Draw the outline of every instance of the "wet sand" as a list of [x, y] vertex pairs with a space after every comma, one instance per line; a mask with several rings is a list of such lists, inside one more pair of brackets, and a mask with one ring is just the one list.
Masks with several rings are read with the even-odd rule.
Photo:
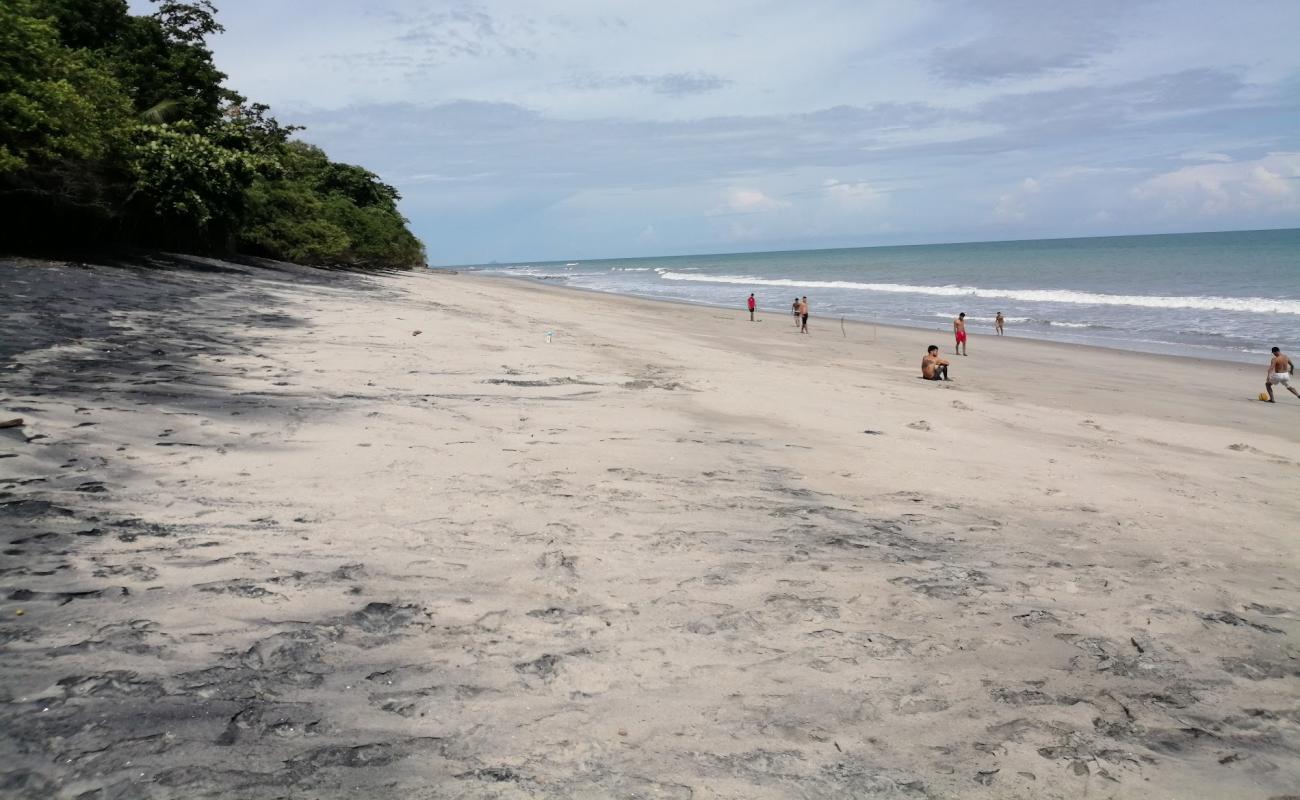
[[916, 378], [925, 344], [951, 351], [949, 334], [821, 321], [800, 337], [787, 314], [721, 310], [626, 299], [464, 275], [360, 276], [287, 267], [188, 260], [112, 266], [1, 262], [0, 420], [23, 416], [27, 425], [0, 434], [0, 797], [81, 798], [461, 797], [470, 798], [1279, 798], [1300, 788], [1300, 425], [1300, 400], [1257, 403], [1265, 368], [976, 336], [946, 385]]

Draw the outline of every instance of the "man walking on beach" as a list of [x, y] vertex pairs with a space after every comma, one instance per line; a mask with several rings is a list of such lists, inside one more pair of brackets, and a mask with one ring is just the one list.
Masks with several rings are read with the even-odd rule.
[[808, 328], [809, 306], [807, 297], [803, 296], [798, 305], [798, 310], [801, 323], [800, 332], [804, 334], [808, 333]]
[[1004, 335], [1004, 322], [1005, 322], [1003, 314], [1000, 311], [996, 313], [995, 322], [995, 330], [997, 335], [1000, 336]]
[[953, 326], [956, 343], [954, 350], [957, 355], [967, 355], [966, 351], [967, 333], [966, 328], [965, 313], [961, 312], [953, 322]]
[[948, 370], [949, 362], [939, 357], [939, 347], [931, 344], [921, 362], [922, 376], [925, 380], [940, 381], [949, 381]]
[[792, 314], [794, 318], [794, 324], [797, 329], [800, 325], [800, 305], [799, 298], [796, 297], [792, 305]]
[[1283, 386], [1294, 395], [1300, 398], [1300, 394], [1292, 384], [1294, 373], [1294, 364], [1288, 356], [1280, 351], [1280, 347], [1273, 347], [1271, 351], [1272, 355], [1266, 374], [1266, 387], [1268, 398], [1267, 402], [1275, 403], [1273, 388], [1274, 384]]
[[754, 321], [754, 317], [756, 308], [756, 301], [755, 296], [752, 292], [748, 298], [747, 305], [750, 317], [750, 321]]

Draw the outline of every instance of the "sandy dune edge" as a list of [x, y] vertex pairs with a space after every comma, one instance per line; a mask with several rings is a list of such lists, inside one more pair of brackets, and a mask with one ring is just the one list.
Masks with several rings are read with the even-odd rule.
[[633, 301], [458, 274], [373, 278], [206, 263], [209, 271], [5, 263], [3, 416], [25, 416], [26, 428], [0, 431], [0, 797], [553, 797], [734, 798], [1283, 797], [1300, 785], [1300, 650], [1297, 646], [1298, 403], [1257, 404], [1260, 369], [977, 336], [948, 386], [914, 378], [921, 350], [945, 335], [819, 321], [805, 338], [779, 313], [750, 324], [742, 312]]

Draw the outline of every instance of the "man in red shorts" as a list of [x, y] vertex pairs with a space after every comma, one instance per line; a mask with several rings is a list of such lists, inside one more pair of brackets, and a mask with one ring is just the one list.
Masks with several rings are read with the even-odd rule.
[[953, 326], [956, 343], [954, 348], [955, 354], [966, 356], [966, 349], [967, 335], [965, 317], [965, 313], [961, 312], [956, 319], [954, 319]]

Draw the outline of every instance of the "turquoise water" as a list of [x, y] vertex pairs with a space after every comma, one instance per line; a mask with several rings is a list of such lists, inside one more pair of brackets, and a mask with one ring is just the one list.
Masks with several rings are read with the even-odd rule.
[[838, 317], [947, 331], [952, 317], [965, 310], [973, 334], [991, 333], [993, 316], [1000, 310], [1007, 319], [1007, 335], [1251, 362], [1259, 361], [1272, 345], [1300, 354], [1300, 229], [1284, 230], [1022, 241], [557, 262], [470, 267], [481, 272], [548, 280], [592, 290], [741, 308], [749, 292], [755, 292], [761, 309], [788, 312], [795, 295], [809, 297], [814, 332], [818, 320]]

